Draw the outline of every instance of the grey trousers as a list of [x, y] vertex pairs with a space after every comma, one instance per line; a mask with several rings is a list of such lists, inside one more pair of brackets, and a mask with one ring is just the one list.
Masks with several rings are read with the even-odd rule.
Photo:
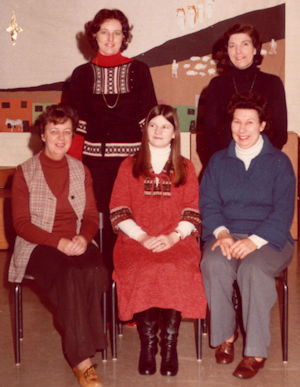
[[[269, 327], [271, 310], [277, 298], [276, 287], [274, 277], [284, 269], [285, 269], [292, 259], [293, 247], [291, 243], [287, 242], [282, 251], [278, 251], [268, 245], [256, 250], [241, 260], [233, 259], [229, 260], [221, 254], [220, 247], [211, 252], [211, 247], [215, 241], [214, 237], [205, 247], [201, 265], [202, 276], [210, 312], [210, 330], [211, 334], [210, 339], [211, 344], [214, 348], [230, 338], [236, 329], [235, 311], [232, 303], [233, 283], [237, 280], [242, 300], [242, 316], [246, 339], [244, 351], [244, 355], [267, 358], [267, 350], [270, 344], [270, 331]], [[234, 239], [241, 239], [248, 236], [240, 234], [234, 234]]]

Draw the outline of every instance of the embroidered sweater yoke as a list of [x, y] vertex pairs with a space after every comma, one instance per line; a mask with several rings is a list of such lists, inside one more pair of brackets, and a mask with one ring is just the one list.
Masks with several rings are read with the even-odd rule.
[[136, 60], [131, 61], [110, 67], [98, 65], [92, 62], [81, 65], [74, 70], [71, 80], [70, 96], [72, 106], [76, 108], [79, 114], [80, 124], [76, 133], [84, 135], [85, 139], [83, 151], [83, 155], [94, 158], [104, 157], [125, 157], [136, 152], [139, 147], [141, 139], [141, 129], [139, 123], [145, 118], [152, 107], [157, 104], [152, 80], [149, 69], [144, 63]]

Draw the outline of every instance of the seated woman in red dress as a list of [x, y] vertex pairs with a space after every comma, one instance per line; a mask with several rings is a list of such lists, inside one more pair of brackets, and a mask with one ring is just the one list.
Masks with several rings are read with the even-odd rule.
[[178, 370], [177, 343], [178, 331], [181, 318], [204, 318], [206, 309], [206, 302], [199, 265], [200, 253], [196, 238], [200, 228], [200, 218], [198, 206], [198, 182], [193, 166], [190, 161], [180, 156], [180, 132], [177, 113], [172, 107], [165, 105], [158, 105], [151, 110], [147, 117], [140, 151], [133, 157], [129, 157], [122, 162], [113, 189], [110, 206], [112, 225], [118, 236], [114, 251], [114, 271], [113, 276], [117, 284], [119, 315], [120, 320], [130, 320], [134, 317], [136, 321], [141, 343], [139, 363], [139, 373], [148, 375], [156, 372], [155, 356], [158, 349], [158, 321], [160, 314], [162, 319], [161, 340], [161, 353], [162, 359], [160, 371], [162, 375], [176, 375]]

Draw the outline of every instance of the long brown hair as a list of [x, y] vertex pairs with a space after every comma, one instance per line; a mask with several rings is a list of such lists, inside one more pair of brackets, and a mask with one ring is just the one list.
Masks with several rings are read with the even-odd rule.
[[171, 142], [171, 152], [170, 157], [171, 165], [171, 169], [174, 173], [173, 183], [177, 186], [186, 183], [186, 168], [184, 159], [180, 153], [180, 133], [179, 122], [176, 110], [172, 106], [160, 104], [151, 109], [147, 117], [143, 128], [142, 143], [139, 151], [134, 158], [133, 167], [133, 176], [137, 178], [140, 176], [150, 176], [151, 165], [151, 161], [149, 144], [148, 131], [147, 129], [150, 122], [154, 117], [162, 115], [166, 119], [173, 125], [175, 137]]

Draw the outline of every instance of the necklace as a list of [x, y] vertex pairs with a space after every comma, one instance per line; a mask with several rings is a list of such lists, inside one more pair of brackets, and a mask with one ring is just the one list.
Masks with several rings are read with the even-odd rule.
[[106, 105], [109, 109], [113, 109], [117, 106], [119, 99], [120, 95], [118, 92], [117, 97], [115, 101], [114, 104], [110, 105], [107, 101], [107, 100], [104, 94], [103, 93], [102, 91], [102, 96], [104, 101]]
[[[257, 73], [255, 73], [249, 90], [251, 92], [253, 89], [257, 75]], [[236, 95], [237, 94], [239, 93], [239, 90], [238, 90], [236, 82], [235, 77], [231, 78], [233, 79], [233, 84]]]

